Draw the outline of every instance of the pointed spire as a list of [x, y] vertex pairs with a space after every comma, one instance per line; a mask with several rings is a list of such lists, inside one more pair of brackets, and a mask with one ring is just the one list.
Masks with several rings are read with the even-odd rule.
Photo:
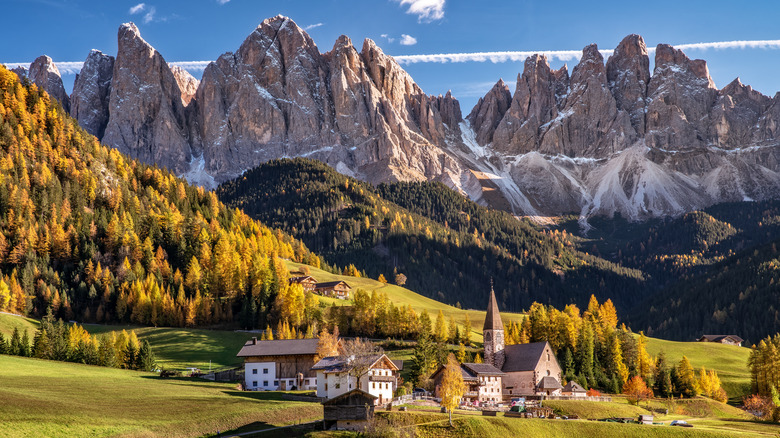
[[495, 294], [492, 283], [492, 278], [491, 281], [491, 289], [489, 301], [484, 325], [483, 330], [504, 330], [504, 328], [500, 315]]

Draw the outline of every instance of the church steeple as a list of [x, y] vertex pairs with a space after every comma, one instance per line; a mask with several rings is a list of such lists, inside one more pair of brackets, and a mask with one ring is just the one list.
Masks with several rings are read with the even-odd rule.
[[504, 347], [504, 327], [501, 318], [491, 280], [491, 287], [490, 296], [485, 321], [483, 328], [484, 350], [484, 354], [485, 362], [493, 365], [501, 370], [505, 360]]

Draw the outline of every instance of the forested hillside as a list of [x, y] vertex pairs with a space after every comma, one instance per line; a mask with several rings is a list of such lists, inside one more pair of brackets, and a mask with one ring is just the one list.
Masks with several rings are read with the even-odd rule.
[[320, 261], [302, 243], [281, 232], [267, 228], [240, 211], [229, 208], [219, 202], [215, 194], [189, 185], [165, 170], [141, 164], [101, 144], [64, 113], [59, 104], [33, 85], [20, 83], [17, 76], [0, 65], [0, 310], [41, 317], [50, 309], [54, 317], [91, 322], [128, 322], [147, 325], [199, 326], [229, 323], [239, 319], [247, 326], [264, 326], [282, 318], [297, 326], [315, 320], [316, 298], [306, 297], [300, 287], [289, 287], [282, 257], [318, 266]]
[[776, 266], [780, 265], [777, 248], [780, 243], [780, 201], [765, 201], [721, 204], [677, 218], [632, 225], [620, 219], [593, 221], [594, 229], [589, 232], [590, 239], [578, 241], [580, 245], [616, 263], [643, 271], [660, 292], [637, 304], [629, 319], [634, 327], [646, 330], [651, 335], [670, 339], [691, 340], [705, 333], [731, 333], [739, 335], [751, 343], [780, 330], [780, 298]]
[[535, 301], [562, 306], [572, 302], [585, 306], [592, 293], [602, 300], [611, 298], [619, 308], [624, 308], [641, 295], [644, 280], [640, 271], [628, 269], [576, 250], [566, 233], [545, 231], [503, 212], [491, 211], [468, 200], [439, 183], [400, 183], [375, 187], [340, 174], [320, 162], [304, 159], [270, 161], [219, 187], [216, 191], [220, 199], [271, 226], [281, 228], [302, 240], [330, 263], [338, 266], [357, 265], [375, 279], [381, 274], [391, 282], [397, 274], [405, 274], [407, 287], [443, 302], [474, 308], [484, 308], [492, 278], [502, 308], [511, 311], [526, 309]]

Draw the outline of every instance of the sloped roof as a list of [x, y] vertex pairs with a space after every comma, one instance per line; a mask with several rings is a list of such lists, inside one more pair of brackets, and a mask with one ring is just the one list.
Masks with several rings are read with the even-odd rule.
[[739, 343], [744, 342], [744, 340], [738, 336], [734, 335], [704, 335], [698, 340], [706, 340], [710, 342], [720, 342], [724, 339], [727, 338], [731, 338], [734, 342], [738, 342]]
[[[340, 356], [329, 356], [331, 357], [326, 357], [317, 362], [312, 368], [312, 370], [321, 370], [326, 373], [343, 372], [352, 368], [345, 358]], [[377, 354], [370, 358], [372, 368], [378, 362], [384, 359], [386, 363], [396, 370], [399, 369], [397, 365], [384, 354]]]
[[562, 392], [573, 392], [571, 393], [577, 392], [582, 393], [587, 392], [582, 386], [577, 383], [573, 381], [569, 381], [563, 388]]
[[292, 283], [299, 283], [305, 281], [311, 281], [316, 283], [316, 279], [314, 277], [310, 276], [296, 276], [298, 277], [293, 277], [288, 280]]
[[[459, 368], [461, 372], [461, 375], [464, 381], [470, 381], [474, 382], [477, 381], [477, 375], [471, 372], [467, 369], [461, 365]], [[437, 375], [443, 372], [446, 367], [444, 365], [440, 365], [438, 369], [431, 375], [431, 379], [435, 380]]]
[[326, 288], [334, 287], [342, 283], [349, 289], [351, 289], [351, 285], [350, 287], [346, 282], [342, 281], [334, 281], [330, 282], [325, 282], [317, 283], [315, 287], [315, 289]]
[[460, 366], [469, 370], [473, 374], [478, 375], [482, 375], [499, 376], [506, 374], [491, 364], [483, 363], [464, 363]]
[[491, 285], [489, 301], [483, 330], [505, 330], [501, 319], [500, 314], [495, 296], [494, 290]]
[[254, 343], [256, 341], [248, 340], [236, 356], [240, 357], [263, 356], [300, 355], [312, 355], [316, 354], [318, 339], [269, 340], [263, 341], [259, 340]]
[[350, 399], [362, 399], [372, 403], [377, 397], [371, 394], [357, 388], [350, 391], [330, 399], [321, 403], [324, 405], [338, 405], [341, 403]]
[[546, 342], [538, 342], [536, 343], [520, 344], [506, 345], [504, 350], [505, 352], [505, 361], [501, 371], [505, 372], [533, 371], [541, 359], [546, 347], [550, 344]]
[[544, 376], [537, 386], [538, 389], [545, 390], [551, 390], [562, 389], [562, 387], [558, 381], [558, 380], [551, 376]]

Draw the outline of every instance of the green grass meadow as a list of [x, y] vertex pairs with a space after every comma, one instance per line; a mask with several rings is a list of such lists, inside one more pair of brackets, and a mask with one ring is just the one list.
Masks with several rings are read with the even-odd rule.
[[[382, 283], [374, 279], [361, 277], [361, 278], [333, 274], [316, 268], [308, 267], [312, 276], [321, 282], [335, 281], [342, 280], [351, 286], [354, 290], [359, 288], [370, 292], [374, 291], [387, 293], [388, 299], [398, 306], [410, 305], [417, 312], [427, 311], [433, 322], [441, 309], [446, 318], [453, 317], [458, 325], [463, 326], [467, 314], [472, 324], [472, 331], [470, 335], [473, 342], [482, 343], [482, 327], [484, 323], [486, 310], [472, 310], [460, 309], [423, 296], [403, 287], [388, 283]], [[507, 312], [500, 312], [504, 323], [514, 320], [520, 320], [523, 314]], [[301, 264], [285, 261], [292, 272], [300, 269]], [[322, 297], [321, 300], [326, 303], [344, 303], [340, 300]], [[484, 307], [487, 308], [487, 300]]]
[[264, 423], [270, 425], [282, 425], [321, 418], [322, 408], [319, 404], [283, 401], [278, 393], [250, 392], [236, 391], [235, 385], [208, 382], [196, 379], [161, 379], [154, 374], [76, 364], [0, 355], [0, 437], [80, 437], [103, 436], [141, 437], [154, 436], [183, 437], [200, 436], [233, 429], [252, 422]]
[[687, 357], [698, 374], [702, 367], [716, 370], [724, 389], [731, 398], [739, 398], [750, 393], [750, 375], [748, 367], [748, 360], [750, 353], [750, 348], [733, 346], [714, 343], [694, 342], [682, 342], [670, 341], [654, 338], [648, 338], [647, 351], [654, 358], [663, 350], [669, 364], [676, 364], [681, 360], [683, 355]]

